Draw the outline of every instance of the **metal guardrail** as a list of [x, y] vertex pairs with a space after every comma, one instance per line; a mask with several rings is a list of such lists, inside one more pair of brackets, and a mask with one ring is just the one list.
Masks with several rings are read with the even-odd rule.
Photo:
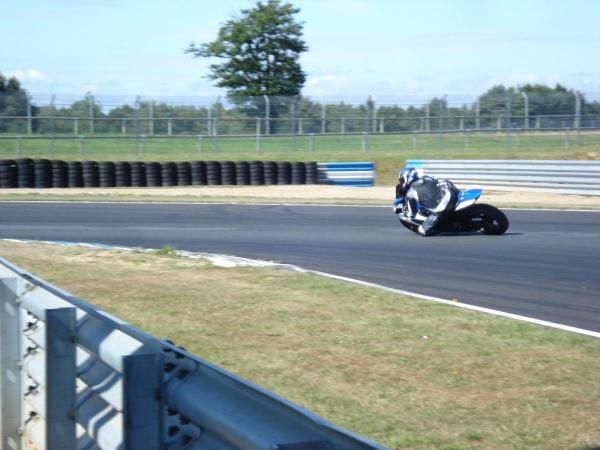
[[385, 450], [382, 446], [338, 427], [288, 401], [223, 370], [170, 343], [157, 339], [20, 269], [0, 257], [0, 450], [342, 450]]
[[374, 182], [375, 167], [373, 162], [329, 162], [325, 163], [318, 163], [318, 183], [327, 184], [349, 186], [373, 186]]
[[425, 173], [441, 178], [447, 178], [460, 185], [471, 185], [475, 184], [493, 189], [504, 189], [586, 195], [600, 195], [600, 161], [544, 160], [406, 160], [406, 167], [421, 168]]

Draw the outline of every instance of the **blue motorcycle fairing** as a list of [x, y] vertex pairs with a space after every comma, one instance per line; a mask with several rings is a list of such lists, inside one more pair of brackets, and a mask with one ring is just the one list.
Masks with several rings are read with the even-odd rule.
[[480, 197], [482, 193], [482, 189], [468, 189], [470, 190], [461, 191], [458, 196], [458, 198], [457, 205], [463, 202], [471, 200], [476, 200]]

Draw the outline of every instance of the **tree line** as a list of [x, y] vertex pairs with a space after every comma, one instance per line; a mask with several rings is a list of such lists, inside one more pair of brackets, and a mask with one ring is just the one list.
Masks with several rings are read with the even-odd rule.
[[205, 78], [215, 81], [215, 86], [226, 89], [226, 102], [218, 101], [209, 106], [186, 106], [147, 101], [108, 108], [89, 95], [66, 106], [28, 104], [28, 95], [15, 77], [7, 79], [0, 74], [0, 132], [23, 133], [25, 128], [24, 119], [11, 119], [7, 117], [33, 117], [29, 124], [32, 132], [82, 133], [177, 134], [251, 134], [255, 132], [288, 133], [350, 132], [381, 131], [382, 118], [386, 131], [402, 131], [487, 128], [518, 126], [528, 117], [575, 115], [578, 97], [581, 115], [600, 115], [600, 101], [588, 102], [583, 94], [559, 84], [553, 87], [539, 84], [526, 84], [522, 86], [494, 86], [478, 96], [477, 101], [460, 105], [449, 105], [445, 97], [433, 99], [422, 105], [379, 105], [369, 98], [360, 104], [340, 102], [326, 105], [301, 93], [307, 76], [299, 63], [300, 54], [309, 50], [302, 37], [303, 24], [295, 19], [300, 9], [280, 0], [257, 1], [254, 7], [243, 10], [224, 23], [213, 41], [201, 44], [191, 43], [185, 52], [195, 57], [212, 59]]

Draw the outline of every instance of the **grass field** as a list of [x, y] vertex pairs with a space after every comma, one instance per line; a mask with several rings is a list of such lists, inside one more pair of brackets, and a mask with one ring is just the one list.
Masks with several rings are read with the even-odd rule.
[[341, 425], [393, 449], [548, 449], [592, 450], [600, 447], [597, 413], [600, 409], [600, 340], [495, 317], [306, 274], [270, 269], [242, 268], [228, 269], [211, 266], [207, 262], [162, 254], [147, 254], [0, 241], [0, 255], [156, 336], [172, 340], [205, 359], [269, 389]]
[[364, 135], [314, 135], [261, 137], [258, 144], [256, 137], [147, 137], [143, 139], [119, 136], [100, 136], [81, 139], [70, 136], [59, 136], [53, 141], [47, 136], [37, 136], [33, 139], [22, 138], [18, 141], [14, 136], [0, 135], [0, 158], [28, 157], [37, 158], [52, 158], [68, 160], [141, 160], [145, 161], [212, 160], [248, 160], [359, 161], [366, 160], [375, 162], [377, 170], [377, 185], [394, 185], [398, 168], [403, 166], [406, 159], [600, 159], [600, 133], [591, 131], [577, 133], [566, 132], [515, 132], [508, 136], [504, 133], [395, 134], [373, 134], [368, 136], [366, 144]]

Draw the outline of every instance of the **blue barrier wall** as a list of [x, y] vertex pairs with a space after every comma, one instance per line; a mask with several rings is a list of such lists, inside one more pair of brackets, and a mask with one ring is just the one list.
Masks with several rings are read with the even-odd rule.
[[358, 186], [365, 187], [374, 185], [374, 179], [375, 167], [373, 162], [328, 162], [318, 164], [318, 171], [319, 183], [334, 185], [353, 186]]

